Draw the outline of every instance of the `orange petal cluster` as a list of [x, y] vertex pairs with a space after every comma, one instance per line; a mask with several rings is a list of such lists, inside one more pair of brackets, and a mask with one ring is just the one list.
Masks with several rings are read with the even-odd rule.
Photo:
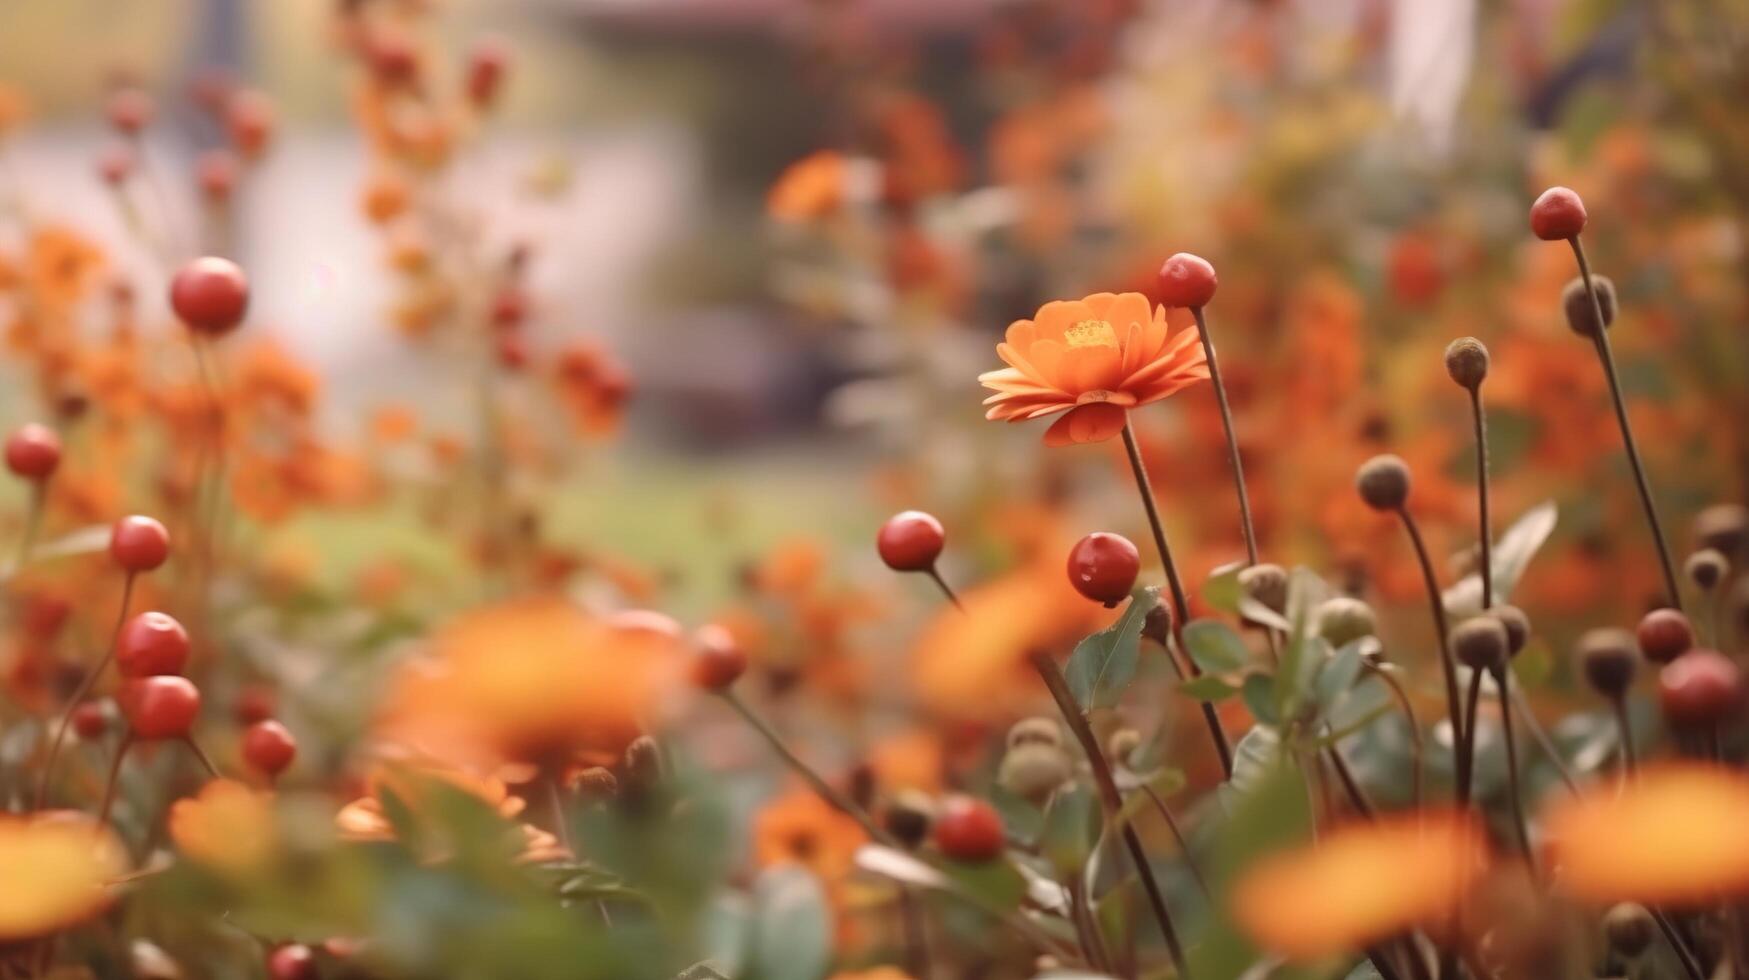
[[127, 869], [127, 856], [120, 842], [105, 828], [96, 827], [83, 815], [52, 813], [0, 817], [0, 942], [10, 942], [44, 936], [86, 920], [106, 908], [112, 898], [108, 884]]
[[1209, 377], [1205, 354], [1192, 330], [1169, 331], [1164, 307], [1153, 307], [1141, 293], [1097, 293], [1080, 300], [1045, 303], [1033, 319], [1013, 322], [996, 352], [1010, 366], [980, 375], [979, 382], [997, 392], [985, 400], [988, 419], [1020, 422], [1066, 412], [1045, 434], [1045, 444], [1053, 446], [1104, 441], [1122, 431], [1129, 408], [1164, 399], [1189, 385]]
[[196, 796], [177, 800], [171, 807], [168, 821], [170, 835], [180, 852], [197, 862], [235, 873], [244, 873], [266, 866], [277, 850], [279, 838], [272, 793], [255, 789], [235, 780], [220, 778], [209, 781]]

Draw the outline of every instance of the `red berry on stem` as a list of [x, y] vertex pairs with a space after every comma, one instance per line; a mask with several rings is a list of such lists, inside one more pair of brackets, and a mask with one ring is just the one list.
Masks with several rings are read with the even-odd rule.
[[694, 636], [697, 649], [693, 663], [693, 675], [696, 683], [707, 690], [720, 691], [730, 687], [744, 672], [748, 663], [748, 657], [729, 631], [720, 625], [710, 624], [697, 629]]
[[1577, 192], [1562, 186], [1547, 188], [1535, 201], [1530, 209], [1530, 223], [1534, 234], [1541, 239], [1551, 241], [1569, 240], [1578, 236], [1587, 223], [1587, 214], [1583, 203]]
[[467, 77], [467, 90], [470, 101], [477, 107], [486, 107], [495, 101], [510, 59], [509, 51], [499, 39], [485, 38], [476, 44], [470, 55]]
[[121, 567], [131, 573], [150, 571], [162, 565], [169, 555], [169, 536], [163, 525], [155, 519], [142, 515], [132, 515], [118, 520], [112, 527], [109, 549], [110, 555]]
[[1663, 668], [1659, 676], [1660, 700], [1665, 717], [1674, 726], [1690, 728], [1706, 728], [1728, 720], [1739, 711], [1743, 700], [1741, 671], [1733, 661], [1715, 650], [1695, 649], [1678, 657]]
[[14, 474], [24, 479], [36, 481], [47, 479], [58, 466], [62, 451], [61, 439], [53, 429], [37, 423], [28, 423], [13, 432], [5, 442], [5, 458], [8, 469]]
[[231, 198], [237, 181], [238, 167], [235, 156], [226, 150], [209, 150], [200, 155], [196, 164], [196, 179], [204, 198], [215, 204], [223, 204]]
[[111, 187], [118, 187], [125, 182], [135, 169], [136, 159], [132, 149], [126, 145], [115, 145], [105, 149], [99, 158], [97, 168], [100, 178]]
[[944, 546], [945, 536], [941, 522], [926, 512], [911, 510], [899, 513], [888, 519], [881, 527], [877, 536], [877, 546], [880, 556], [889, 567], [897, 571], [926, 571], [933, 568]]
[[1636, 632], [1637, 643], [1642, 653], [1648, 660], [1662, 664], [1669, 664], [1695, 646], [1695, 636], [1691, 623], [1683, 613], [1676, 609], [1662, 608], [1647, 613], [1639, 623]]
[[276, 701], [274, 693], [270, 688], [255, 683], [243, 688], [238, 694], [233, 706], [233, 715], [239, 723], [246, 726], [272, 717], [276, 711]]
[[135, 737], [147, 740], [159, 740], [185, 737], [191, 730], [200, 708], [201, 696], [193, 683], [180, 676], [162, 675], [142, 678], [132, 678], [124, 681], [118, 696], [118, 701]]
[[950, 859], [965, 862], [981, 862], [998, 858], [1006, 848], [1006, 836], [1002, 819], [995, 809], [984, 800], [968, 796], [951, 796], [941, 804], [933, 826], [933, 839], [939, 850]]
[[1105, 532], [1096, 532], [1081, 539], [1070, 552], [1067, 563], [1068, 576], [1073, 585], [1084, 596], [1111, 608], [1129, 596], [1134, 587], [1140, 565], [1139, 553], [1135, 545], [1123, 536]]
[[240, 155], [247, 160], [257, 160], [264, 152], [272, 137], [275, 125], [275, 116], [272, 102], [261, 92], [248, 89], [236, 91], [225, 102], [225, 119], [231, 141]]
[[263, 720], [252, 725], [245, 731], [242, 742], [242, 754], [245, 761], [250, 767], [270, 777], [277, 776], [291, 764], [296, 755], [296, 741], [289, 731], [279, 722], [272, 720]]
[[314, 955], [309, 947], [301, 944], [285, 944], [273, 950], [268, 959], [268, 973], [271, 980], [314, 980], [318, 975]]
[[72, 711], [71, 720], [74, 731], [80, 739], [87, 741], [101, 737], [108, 728], [108, 715], [100, 701], [85, 701], [76, 706]]
[[241, 322], [247, 310], [249, 301], [249, 283], [242, 269], [228, 259], [208, 256], [192, 260], [177, 271], [170, 286], [170, 304], [177, 317], [193, 331], [219, 336], [235, 329]]
[[150, 123], [155, 114], [155, 102], [149, 94], [135, 87], [125, 87], [112, 92], [105, 105], [105, 114], [112, 127], [129, 136], [136, 136]]
[[1218, 287], [1218, 277], [1214, 268], [1208, 261], [1197, 255], [1180, 252], [1169, 257], [1158, 271], [1158, 285], [1162, 303], [1167, 306], [1197, 308], [1205, 306], [1211, 301]]
[[125, 677], [141, 677], [180, 674], [187, 662], [191, 644], [186, 630], [176, 619], [162, 612], [148, 611], [134, 616], [124, 626], [117, 643], [116, 660], [119, 672]]

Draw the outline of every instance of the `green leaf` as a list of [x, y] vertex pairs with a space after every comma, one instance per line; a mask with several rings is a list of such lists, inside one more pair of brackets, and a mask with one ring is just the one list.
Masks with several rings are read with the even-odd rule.
[[796, 865], [779, 865], [763, 871], [753, 884], [753, 906], [756, 910], [750, 947], [751, 967], [747, 974], [765, 980], [818, 980], [829, 970], [832, 953], [832, 926], [829, 901], [819, 880], [810, 872]]
[[1153, 801], [1147, 789], [1163, 799], [1170, 797], [1183, 788], [1185, 781], [1183, 773], [1176, 769], [1167, 769], [1154, 774], [1144, 781], [1139, 781], [1131, 785], [1119, 785], [1127, 793], [1111, 831], [1115, 833], [1143, 812], [1153, 807]]
[[1274, 728], [1265, 724], [1258, 724], [1251, 728], [1235, 747], [1233, 775], [1229, 783], [1237, 792], [1247, 792], [1251, 786], [1276, 768], [1280, 752], [1280, 736]]
[[1258, 721], [1272, 725], [1279, 723], [1280, 717], [1277, 711], [1276, 679], [1270, 675], [1261, 673], [1254, 673], [1246, 676], [1241, 690], [1244, 702], [1253, 715]]
[[[1504, 602], [1521, 578], [1530, 561], [1551, 535], [1557, 523], [1557, 507], [1553, 501], [1545, 501], [1524, 513], [1494, 542], [1491, 558], [1495, 603]], [[1472, 615], [1481, 610], [1481, 580], [1479, 574], [1471, 574], [1444, 591], [1443, 600], [1451, 614], [1458, 617]]]
[[1178, 688], [1181, 693], [1197, 701], [1220, 702], [1238, 693], [1240, 689], [1222, 677], [1212, 674], [1206, 674], [1181, 683]]
[[1047, 813], [1040, 841], [1040, 852], [1061, 876], [1067, 877], [1078, 872], [1085, 863], [1100, 830], [1101, 817], [1099, 803], [1088, 788], [1076, 786], [1056, 794]]
[[1236, 613], [1243, 593], [1239, 583], [1239, 574], [1246, 566], [1243, 561], [1235, 561], [1219, 566], [1212, 570], [1202, 586], [1201, 594], [1206, 603], [1213, 608], [1223, 612]]
[[1124, 611], [1111, 627], [1087, 637], [1078, 644], [1067, 664], [1066, 679], [1077, 702], [1085, 709], [1115, 706], [1135, 672], [1141, 632], [1148, 612], [1157, 603], [1159, 590], [1153, 586], [1135, 590]]
[[1246, 666], [1250, 659], [1250, 651], [1236, 631], [1224, 623], [1209, 619], [1198, 619], [1187, 623], [1182, 629], [1183, 643], [1191, 658], [1203, 671], [1216, 674], [1237, 671]]
[[1363, 639], [1349, 643], [1339, 650], [1319, 668], [1314, 685], [1314, 692], [1321, 716], [1327, 717], [1339, 707], [1349, 694], [1362, 668]]

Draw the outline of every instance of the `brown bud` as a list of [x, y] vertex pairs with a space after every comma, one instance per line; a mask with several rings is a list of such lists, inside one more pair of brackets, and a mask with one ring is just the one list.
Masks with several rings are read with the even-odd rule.
[[1509, 649], [1509, 635], [1503, 623], [1493, 615], [1480, 615], [1460, 623], [1450, 631], [1451, 650], [1458, 660], [1473, 670], [1493, 671], [1506, 662]]
[[1472, 390], [1478, 388], [1486, 377], [1490, 366], [1489, 350], [1475, 337], [1461, 337], [1451, 342], [1445, 350], [1444, 359], [1449, 376], [1461, 387]]
[[570, 780], [571, 789], [578, 795], [586, 799], [604, 800], [613, 798], [618, 793], [618, 781], [610, 769], [599, 766], [594, 766], [582, 770], [574, 774]]
[[1349, 597], [1336, 597], [1327, 600], [1318, 606], [1314, 614], [1314, 630], [1334, 648], [1340, 648], [1360, 639], [1376, 634], [1376, 618], [1370, 606], [1361, 600]]
[[1039, 805], [1072, 777], [1071, 760], [1060, 747], [1038, 743], [1024, 743], [1010, 749], [1004, 756], [998, 771], [997, 782], [1006, 791], [1022, 799]]
[[1701, 590], [1709, 592], [1718, 587], [1729, 573], [1729, 561], [1719, 550], [1708, 547], [1695, 552], [1689, 556], [1685, 563], [1685, 572], [1691, 581]]
[[1370, 459], [1359, 468], [1356, 477], [1356, 487], [1363, 501], [1377, 511], [1398, 511], [1405, 505], [1410, 490], [1410, 472], [1407, 464], [1402, 458], [1393, 454], [1383, 454]]
[[1621, 903], [1612, 907], [1603, 917], [1603, 926], [1610, 948], [1628, 960], [1634, 960], [1641, 956], [1652, 944], [1656, 936], [1656, 923], [1646, 908], [1636, 903]]
[[882, 824], [905, 848], [914, 849], [928, 837], [933, 820], [934, 803], [927, 795], [915, 790], [907, 790], [899, 793], [887, 804], [882, 813]]
[[[1583, 278], [1575, 278], [1565, 286], [1562, 296], [1562, 305], [1569, 327], [1574, 333], [1587, 337], [1596, 336], [1596, 315], [1591, 299], [1587, 294]], [[1611, 279], [1601, 275], [1593, 275], [1592, 280], [1597, 293], [1597, 302], [1602, 311], [1605, 327], [1612, 326], [1617, 314], [1616, 290]]]
[[1054, 747], [1062, 745], [1062, 737], [1059, 723], [1053, 718], [1038, 716], [1023, 719], [1012, 726], [1008, 732], [1006, 742], [1008, 749], [1012, 750], [1023, 744], [1041, 744]]
[[1245, 595], [1269, 609], [1279, 614], [1285, 613], [1289, 581], [1287, 571], [1279, 564], [1261, 563], [1243, 569], [1238, 576], [1238, 582]]
[[1633, 634], [1619, 628], [1601, 628], [1591, 630], [1582, 635], [1577, 646], [1577, 654], [1582, 672], [1592, 688], [1605, 697], [1614, 700], [1623, 696], [1632, 684], [1639, 662]]
[[1519, 607], [1511, 605], [1495, 606], [1488, 612], [1499, 621], [1506, 631], [1508, 640], [1507, 650], [1509, 658], [1517, 656], [1527, 644], [1531, 631], [1531, 625], [1527, 615]]
[[1717, 550], [1729, 559], [1741, 555], [1746, 541], [1749, 537], [1749, 508], [1736, 504], [1718, 504], [1707, 507], [1698, 513], [1693, 522], [1693, 533], [1699, 545]]
[[1172, 616], [1169, 608], [1164, 600], [1157, 600], [1145, 615], [1142, 632], [1144, 636], [1163, 646], [1168, 645], [1172, 627]]

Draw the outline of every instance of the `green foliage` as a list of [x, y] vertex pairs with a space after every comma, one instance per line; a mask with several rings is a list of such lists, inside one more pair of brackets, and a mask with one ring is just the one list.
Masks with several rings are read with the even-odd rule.
[[1070, 690], [1083, 709], [1114, 706], [1135, 674], [1141, 633], [1147, 614], [1158, 600], [1159, 589], [1155, 586], [1136, 589], [1121, 615], [1113, 625], [1082, 640], [1069, 659], [1065, 672]]

